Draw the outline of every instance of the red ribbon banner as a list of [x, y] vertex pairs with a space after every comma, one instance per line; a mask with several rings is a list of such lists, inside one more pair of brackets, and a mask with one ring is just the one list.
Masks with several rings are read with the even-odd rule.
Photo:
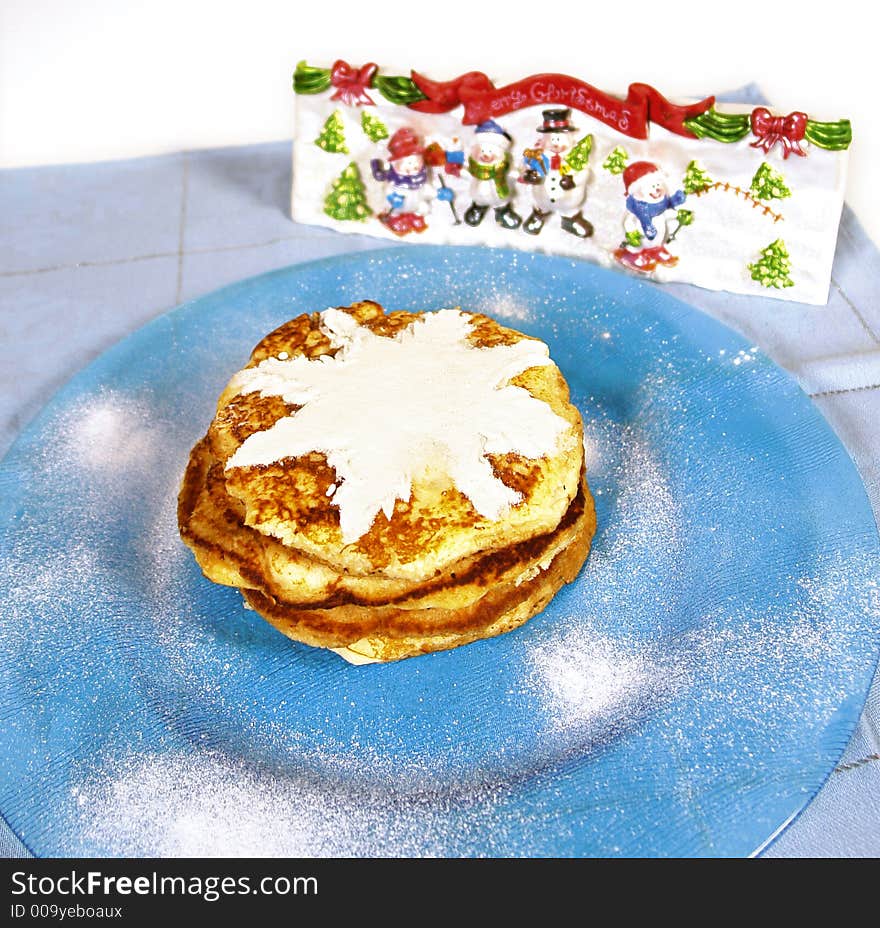
[[433, 81], [416, 72], [412, 72], [412, 80], [427, 99], [409, 104], [410, 108], [420, 112], [436, 114], [446, 112], [458, 106], [462, 101], [462, 95], [475, 94], [494, 91], [494, 85], [488, 76], [481, 72], [468, 72], [451, 81], [441, 82]]
[[378, 70], [378, 66], [373, 63], [368, 63], [357, 69], [341, 59], [335, 62], [331, 70], [331, 85], [337, 90], [330, 99], [350, 106], [375, 105], [373, 100], [367, 95], [366, 91], [371, 85], [374, 76]]
[[794, 153], [800, 156], [806, 156], [807, 152], [802, 149], [800, 142], [804, 139], [808, 121], [807, 113], [797, 111], [784, 116], [775, 117], [766, 107], [757, 107], [751, 114], [750, 120], [752, 134], [757, 137], [750, 147], [759, 148], [768, 154], [777, 143], [781, 143], [783, 148], [783, 158], [787, 159], [790, 154]]
[[584, 82], [564, 75], [550, 74], [536, 75], [497, 89], [485, 74], [475, 71], [448, 82], [434, 82], [413, 71], [412, 80], [427, 99], [409, 105], [412, 109], [432, 113], [447, 112], [460, 104], [464, 106], [463, 124], [471, 125], [531, 106], [563, 106], [578, 110], [634, 138], [647, 139], [649, 123], [655, 123], [674, 133], [691, 138], [696, 136], [684, 126], [685, 120], [701, 114], [714, 104], [714, 96], [687, 106], [674, 105], [651, 86], [639, 83], [630, 85], [626, 100], [611, 96]]

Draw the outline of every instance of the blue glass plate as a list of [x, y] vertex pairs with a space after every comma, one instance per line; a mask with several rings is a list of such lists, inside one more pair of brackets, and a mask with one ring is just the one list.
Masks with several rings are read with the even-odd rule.
[[[833, 769], [856, 724], [878, 654], [878, 533], [856, 469], [831, 430], [791, 379], [741, 337], [653, 287], [585, 264], [540, 255], [426, 246], [371, 252], [289, 268], [231, 286], [164, 315], [106, 353], [65, 387], [19, 440], [0, 468], [3, 596], [0, 695], [3, 776], [0, 811], [37, 855], [583, 855], [745, 855], [757, 852], [804, 807]], [[599, 528], [587, 566], [541, 615], [511, 634], [456, 650], [384, 666], [350, 667], [334, 655], [289, 642], [243, 606], [238, 592], [205, 581], [176, 534], [175, 495], [190, 447], [204, 432], [221, 388], [263, 334], [294, 315], [364, 298], [394, 309], [434, 309], [451, 305], [487, 312], [548, 342], [586, 422], [589, 479], [598, 504]]]

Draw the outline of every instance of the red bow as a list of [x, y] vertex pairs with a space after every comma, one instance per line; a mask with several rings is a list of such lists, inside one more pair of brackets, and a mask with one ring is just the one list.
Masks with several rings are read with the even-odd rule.
[[359, 69], [355, 69], [345, 61], [341, 59], [335, 62], [331, 71], [331, 84], [336, 90], [331, 99], [350, 106], [375, 105], [373, 100], [366, 94], [366, 90], [371, 86], [373, 78], [379, 69], [375, 63], [367, 63]]
[[809, 115], [802, 112], [793, 112], [786, 116], [774, 117], [766, 107], [758, 107], [751, 114], [751, 130], [758, 140], [751, 143], [751, 147], [760, 148], [767, 154], [779, 141], [783, 147], [783, 156], [786, 160], [791, 152], [804, 157], [808, 153], [801, 148], [800, 142], [804, 139]]

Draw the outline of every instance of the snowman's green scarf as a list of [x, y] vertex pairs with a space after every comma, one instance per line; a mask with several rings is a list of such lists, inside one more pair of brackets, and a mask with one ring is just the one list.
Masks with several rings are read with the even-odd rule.
[[479, 163], [473, 158], [468, 159], [468, 170], [472, 177], [480, 181], [493, 180], [499, 197], [506, 200], [510, 194], [507, 177], [511, 164], [511, 157], [507, 154], [502, 162], [488, 165]]

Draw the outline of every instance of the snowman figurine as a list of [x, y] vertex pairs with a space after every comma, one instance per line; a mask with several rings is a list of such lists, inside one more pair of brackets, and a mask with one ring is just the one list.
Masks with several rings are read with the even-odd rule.
[[425, 158], [425, 148], [421, 138], [410, 128], [402, 127], [393, 134], [388, 143], [389, 163], [385, 164], [381, 159], [372, 159], [371, 169], [374, 179], [384, 183], [388, 209], [377, 217], [383, 224], [401, 238], [411, 232], [422, 232], [428, 227], [424, 217], [430, 213], [434, 199], [439, 199], [451, 202], [453, 198], [453, 190], [444, 186], [438, 191], [431, 185]]
[[678, 263], [678, 258], [667, 250], [666, 245], [678, 227], [676, 208], [685, 203], [686, 195], [681, 189], [670, 195], [667, 179], [656, 164], [640, 160], [629, 165], [623, 173], [626, 197], [626, 215], [624, 219], [625, 240], [614, 253], [616, 259], [624, 266], [642, 273], [651, 273], [658, 264], [671, 267]]
[[574, 134], [577, 130], [571, 123], [571, 109], [547, 109], [542, 112], [543, 124], [537, 130], [540, 137], [534, 148], [525, 150], [524, 157], [526, 169], [520, 178], [520, 182], [532, 186], [534, 206], [533, 210], [523, 225], [523, 231], [538, 236], [551, 213], [560, 213], [562, 229], [582, 239], [593, 235], [593, 226], [580, 212], [585, 199], [589, 168], [573, 172], [566, 169], [565, 159], [574, 146]]
[[511, 205], [512, 193], [508, 178], [512, 162], [510, 154], [512, 138], [499, 124], [492, 120], [487, 120], [477, 125], [466, 168], [471, 177], [469, 190], [472, 201], [464, 216], [464, 221], [471, 226], [478, 227], [489, 209], [494, 209], [495, 220], [502, 228], [514, 230], [522, 225], [522, 217], [514, 211]]

